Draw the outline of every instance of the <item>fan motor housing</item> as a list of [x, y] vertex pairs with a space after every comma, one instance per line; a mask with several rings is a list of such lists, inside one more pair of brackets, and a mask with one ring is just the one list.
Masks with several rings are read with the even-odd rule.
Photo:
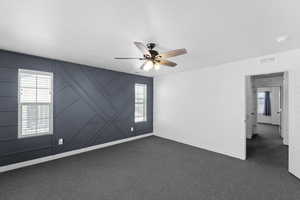
[[154, 50], [149, 50], [150, 53], [152, 58], [154, 58], [158, 55], [160, 54], [156, 51]]

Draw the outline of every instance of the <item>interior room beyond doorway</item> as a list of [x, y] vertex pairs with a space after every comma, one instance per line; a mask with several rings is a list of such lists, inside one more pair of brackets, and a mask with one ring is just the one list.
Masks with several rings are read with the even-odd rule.
[[[288, 158], [288, 136], [286, 130], [287, 121], [286, 117], [287, 107], [287, 92], [285, 78], [285, 73], [277, 73], [257, 75], [247, 77], [247, 90], [246, 95], [247, 101], [246, 105], [247, 117], [246, 124], [247, 122], [247, 158], [260, 160], [266, 162], [274, 162], [271, 160], [277, 160], [279, 164], [287, 168]], [[272, 159], [275, 155], [276, 158]]]

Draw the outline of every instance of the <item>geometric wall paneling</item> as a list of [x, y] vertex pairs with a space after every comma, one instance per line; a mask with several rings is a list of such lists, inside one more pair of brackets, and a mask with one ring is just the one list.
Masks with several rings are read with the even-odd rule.
[[[48, 59], [5, 51], [0, 51], [0, 161], [0, 165], [4, 165], [68, 151], [112, 141], [152, 132], [153, 130], [153, 78], [129, 74], [71, 63]], [[17, 90], [18, 68], [28, 69], [53, 72], [54, 76], [53, 101], [54, 99], [54, 134], [50, 135], [18, 139], [17, 136]], [[134, 124], [134, 83], [148, 83], [147, 122]], [[58, 145], [58, 138], [63, 138], [64, 144]], [[134, 127], [135, 131], [131, 132], [131, 127]]]

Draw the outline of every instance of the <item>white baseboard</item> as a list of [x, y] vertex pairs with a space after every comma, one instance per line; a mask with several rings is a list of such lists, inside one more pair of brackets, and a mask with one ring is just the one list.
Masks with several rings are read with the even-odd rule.
[[149, 134], [145, 134], [138, 136], [128, 138], [120, 140], [110, 142], [85, 148], [80, 149], [66, 152], [49, 156], [31, 160], [17, 163], [4, 166], [0, 167], [0, 173], [16, 169], [41, 163], [51, 161], [57, 159], [74, 155], [79, 154], [90, 151], [107, 147], [123, 143], [139, 139], [147, 137], [154, 135], [155, 134], [151, 133]]

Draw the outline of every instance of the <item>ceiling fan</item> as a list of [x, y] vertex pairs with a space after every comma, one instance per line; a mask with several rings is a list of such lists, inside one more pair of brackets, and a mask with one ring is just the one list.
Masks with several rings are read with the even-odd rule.
[[140, 69], [147, 71], [148, 71], [153, 68], [157, 70], [160, 69], [160, 65], [163, 65], [171, 67], [175, 67], [177, 64], [174, 62], [165, 59], [168, 58], [173, 57], [185, 54], [187, 53], [187, 50], [183, 48], [184, 49], [180, 49], [169, 51], [164, 53], [160, 53], [153, 48], [157, 47], [155, 43], [149, 43], [145, 45], [141, 42], [134, 42], [134, 43], [139, 50], [143, 53], [143, 57], [115, 57], [115, 59], [131, 59], [144, 60], [145, 62], [141, 65]]

